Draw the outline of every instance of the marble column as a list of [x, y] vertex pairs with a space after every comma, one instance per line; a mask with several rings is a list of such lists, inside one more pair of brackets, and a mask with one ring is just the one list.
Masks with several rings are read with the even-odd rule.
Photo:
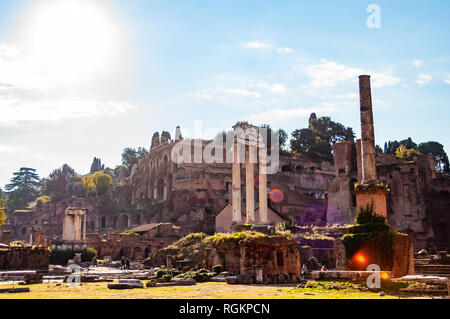
[[246, 159], [245, 163], [246, 167], [246, 222], [249, 224], [253, 224], [255, 220], [254, 211], [255, 211], [254, 202], [254, 165], [253, 160], [254, 162], [253, 155], [254, 147], [250, 145], [246, 146]]
[[233, 153], [232, 176], [232, 199], [233, 217], [232, 219], [233, 223], [242, 224], [241, 199], [241, 166], [239, 160], [239, 146], [236, 139], [233, 144]]
[[86, 213], [82, 216], [84, 217], [83, 230], [83, 241], [86, 241], [87, 227], [87, 215]]
[[260, 223], [264, 224], [268, 222], [267, 209], [267, 165], [266, 161], [267, 161], [267, 148], [260, 148], [259, 151], [259, 211]]

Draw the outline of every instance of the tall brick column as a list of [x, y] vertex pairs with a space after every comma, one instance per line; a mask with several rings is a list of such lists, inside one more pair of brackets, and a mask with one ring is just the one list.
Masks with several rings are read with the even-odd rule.
[[387, 215], [386, 194], [390, 191], [384, 184], [377, 180], [376, 165], [376, 154], [374, 134], [374, 128], [371, 91], [370, 79], [370, 75], [363, 75], [359, 76], [360, 95], [361, 138], [361, 150], [360, 154], [361, 160], [361, 179], [353, 192], [356, 195], [357, 213], [359, 213], [362, 207], [364, 209], [368, 206], [372, 205], [375, 213], [385, 217], [387, 222]]
[[360, 106], [361, 128], [361, 132], [362, 140], [361, 144], [362, 150], [362, 182], [363, 184], [377, 181], [376, 166], [376, 155], [374, 133], [374, 127], [372, 105], [370, 77], [369, 75], [362, 75], [359, 77], [360, 93]]

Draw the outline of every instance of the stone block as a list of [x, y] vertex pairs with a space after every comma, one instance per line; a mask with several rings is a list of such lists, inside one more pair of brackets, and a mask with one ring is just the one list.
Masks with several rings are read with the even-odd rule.
[[126, 283], [109, 283], [108, 286], [109, 289], [114, 289], [121, 290], [128, 289], [143, 288], [143, 284], [142, 283], [138, 284]]
[[230, 277], [225, 277], [225, 279], [228, 285], [229, 284], [238, 284], [238, 277], [236, 276], [228, 276]]

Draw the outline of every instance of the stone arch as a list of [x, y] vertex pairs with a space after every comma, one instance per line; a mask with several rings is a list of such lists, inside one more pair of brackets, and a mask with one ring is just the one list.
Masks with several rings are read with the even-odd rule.
[[158, 199], [162, 200], [164, 196], [164, 189], [165, 185], [164, 180], [163, 178], [160, 178], [157, 183], [157, 199]]
[[117, 257], [121, 258], [122, 256], [124, 257], [131, 258], [131, 248], [129, 247], [122, 247], [119, 252], [119, 256]]
[[168, 157], [169, 156], [165, 155], [163, 161], [162, 173], [164, 174], [168, 174]]
[[355, 184], [357, 181], [356, 179], [352, 178], [349, 182], [349, 186], [351, 198], [351, 203], [352, 207], [356, 208], [357, 205], [356, 200], [356, 196], [353, 192], [354, 190]]
[[128, 228], [129, 226], [129, 219], [128, 215], [124, 214], [120, 216], [119, 221], [119, 227], [122, 228]]
[[133, 248], [132, 255], [132, 259], [136, 260], [140, 260], [144, 259], [144, 253], [140, 247], [137, 246]]
[[132, 221], [132, 225], [140, 225], [141, 223], [142, 217], [141, 219], [141, 214], [135, 214], [134, 216], [133, 214]]
[[151, 256], [152, 252], [152, 247], [153, 246], [149, 245], [145, 248], [144, 253], [144, 258], [147, 258]]
[[110, 220], [110, 224], [112, 228], [116, 229], [118, 224], [118, 218], [117, 216], [113, 216]]

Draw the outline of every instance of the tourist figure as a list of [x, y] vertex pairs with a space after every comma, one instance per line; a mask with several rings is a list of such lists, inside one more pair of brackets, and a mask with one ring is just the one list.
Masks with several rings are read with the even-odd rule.
[[124, 256], [122, 256], [121, 261], [121, 268], [124, 272], [126, 269], [126, 260]]
[[97, 266], [97, 258], [95, 255], [92, 259], [92, 266], [95, 267]]
[[327, 270], [326, 266], [322, 266], [321, 271], [327, 271]]
[[307, 264], [303, 264], [301, 271], [302, 276], [306, 276], [305, 277], [307, 276], [309, 271], [307, 266], [305, 265]]
[[126, 270], [130, 270], [130, 262], [129, 258], [126, 258], [126, 262], [125, 260], [126, 266]]

